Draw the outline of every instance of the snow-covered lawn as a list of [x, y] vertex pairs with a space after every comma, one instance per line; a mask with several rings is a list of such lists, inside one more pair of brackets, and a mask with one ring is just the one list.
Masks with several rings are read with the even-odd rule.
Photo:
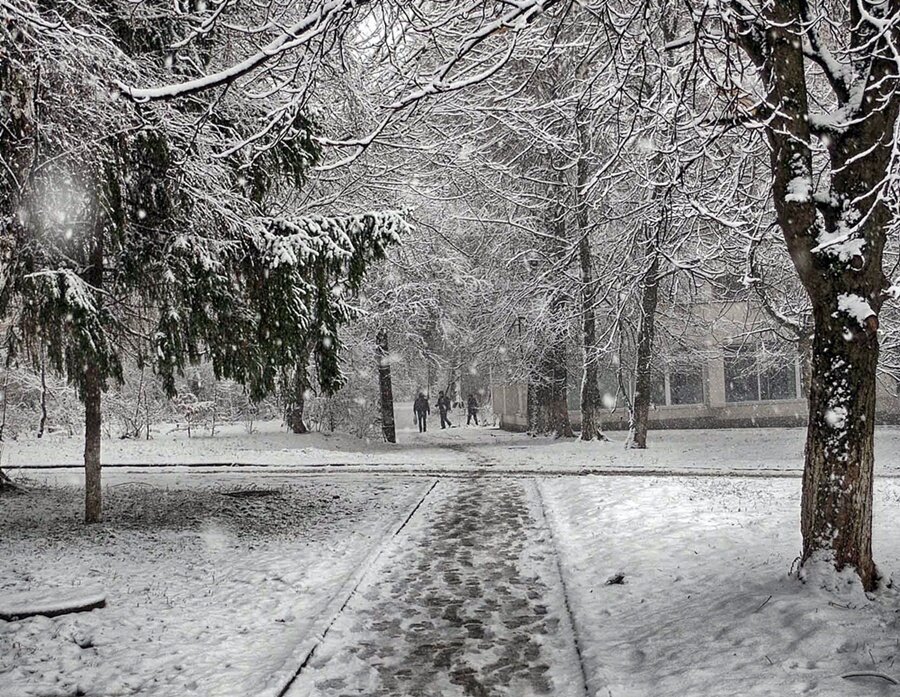
[[[257, 463], [261, 468], [207, 468], [201, 477], [184, 468], [106, 470], [106, 524], [81, 527], [80, 470], [13, 470], [13, 476], [55, 484], [0, 501], [0, 594], [59, 586], [106, 590], [109, 606], [90, 613], [0, 623], [0, 696], [140, 693], [149, 696], [257, 694], [292, 658], [336, 593], [429, 485], [429, 478], [396, 476], [406, 470], [472, 477], [479, 470], [536, 474], [555, 536], [590, 677], [601, 697], [815, 694], [825, 696], [896, 694], [898, 687], [882, 677], [841, 677], [853, 673], [877, 673], [900, 680], [900, 594], [886, 587], [869, 598], [854, 584], [840, 584], [828, 573], [802, 584], [789, 573], [800, 549], [799, 512], [802, 428], [652, 432], [649, 451], [624, 451], [620, 432], [611, 443], [562, 442], [480, 428], [458, 428], [421, 435], [404, 429], [396, 446], [339, 435], [290, 436], [274, 423], [251, 435], [236, 427], [211, 439], [161, 433], [150, 441], [105, 441], [104, 457], [111, 463]], [[877, 429], [878, 473], [875, 511], [875, 556], [886, 579], [900, 570], [900, 428]], [[78, 464], [79, 438], [16, 442], [4, 455], [5, 465]], [[587, 469], [640, 472], [638, 476], [548, 476]], [[226, 492], [252, 486], [275, 490], [270, 496], [234, 498]], [[297, 476], [291, 466], [325, 476]], [[624, 583], [606, 585], [606, 580], [621, 572]], [[353, 473], [353, 466], [386, 474]]]
[[[204, 435], [188, 438], [186, 432], [160, 428], [151, 440], [106, 439], [103, 443], [104, 463], [145, 465], [240, 464], [267, 467], [301, 467], [340, 466], [366, 470], [372, 467], [398, 470], [422, 468], [456, 470], [477, 467], [531, 471], [628, 470], [695, 473], [801, 473], [805, 428], [782, 428], [651, 431], [647, 451], [625, 450], [623, 432], [609, 432], [610, 442], [601, 443], [531, 437], [494, 428], [458, 426], [444, 431], [434, 427], [425, 434], [414, 432], [408, 423], [402, 421], [397, 445], [343, 434], [312, 433], [303, 435], [288, 434], [280, 421], [260, 422], [253, 433], [247, 433], [242, 425], [223, 425], [214, 437]], [[55, 434], [39, 440], [27, 439], [5, 443], [1, 463], [10, 469], [62, 465], [78, 466], [82, 463], [83, 445], [81, 438]], [[900, 475], [900, 427], [884, 426], [876, 428], [876, 470], [879, 474]], [[454, 424], [465, 423], [457, 414]]]
[[265, 481], [271, 495], [248, 497], [228, 496], [237, 489], [260, 488], [253, 480], [232, 478], [226, 483], [149, 477], [106, 489], [106, 522], [97, 526], [80, 526], [82, 492], [68, 486], [34, 490], [27, 495], [4, 496], [0, 505], [0, 602], [5, 594], [77, 587], [106, 590], [107, 607], [92, 612], [0, 623], [0, 695], [5, 697], [139, 694], [143, 696], [232, 696], [257, 694], [283, 676], [300, 644], [336, 593], [422, 493], [427, 481], [370, 477], [365, 479]]
[[[898, 687], [879, 677], [842, 678], [852, 672], [878, 672], [900, 680], [900, 622], [900, 596], [895, 589], [884, 589], [868, 599], [858, 585], [841, 583], [829, 592], [822, 588], [837, 581], [832, 574], [809, 579], [805, 585], [788, 575], [799, 548], [799, 479], [604, 477], [548, 479], [541, 484], [558, 545], [592, 680], [600, 695], [616, 697], [683, 697], [810, 694], [818, 697], [896, 694]], [[900, 501], [900, 483], [884, 479], [877, 484], [874, 550], [883, 575], [900, 569], [900, 526], [896, 514]], [[606, 585], [607, 579], [623, 573], [624, 583]]]

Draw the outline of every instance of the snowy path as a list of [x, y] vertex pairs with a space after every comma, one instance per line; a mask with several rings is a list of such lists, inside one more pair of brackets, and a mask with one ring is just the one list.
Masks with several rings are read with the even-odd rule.
[[438, 484], [428, 501], [361, 586], [288, 692], [288, 697], [375, 695], [475, 695], [531, 695], [582, 696], [586, 690], [552, 546], [533, 481], [476, 479], [465, 482], [445, 480]]

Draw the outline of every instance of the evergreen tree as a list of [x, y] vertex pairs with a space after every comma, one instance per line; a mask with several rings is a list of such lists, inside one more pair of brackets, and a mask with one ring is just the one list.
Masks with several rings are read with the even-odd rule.
[[[4, 320], [10, 352], [38, 358], [45, 349], [48, 366], [66, 375], [85, 404], [86, 522], [101, 519], [100, 460], [100, 397], [110, 381], [122, 381], [122, 364], [127, 355], [156, 371], [170, 395], [175, 392], [175, 378], [190, 364], [209, 359], [217, 376], [243, 382], [255, 399], [273, 390], [279, 373], [311, 351], [323, 391], [330, 392], [341, 386], [339, 327], [357, 316], [352, 301], [369, 263], [398, 241], [406, 226], [396, 212], [353, 216], [273, 218], [264, 214], [266, 193], [301, 185], [307, 168], [317, 160], [309, 119], [292, 115], [275, 143], [212, 159], [221, 129], [233, 134], [239, 127], [221, 116], [210, 130], [186, 128], [197, 119], [189, 102], [176, 108], [136, 105], [115, 98], [92, 71], [139, 71], [142, 51], [154, 51], [157, 44], [117, 20], [114, 9], [98, 2], [70, 16], [32, 5], [33, 17], [6, 16], [0, 27], [0, 92], [2, 99], [0, 153], [6, 166], [0, 169], [0, 318]], [[258, 115], [248, 106], [243, 123], [252, 124]], [[92, 32], [70, 31], [75, 24]]]

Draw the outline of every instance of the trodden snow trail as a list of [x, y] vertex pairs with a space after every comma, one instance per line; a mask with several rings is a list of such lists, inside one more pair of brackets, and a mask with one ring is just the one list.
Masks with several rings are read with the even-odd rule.
[[287, 697], [409, 696], [450, 697], [461, 695], [478, 697], [550, 695], [557, 697], [581, 697], [587, 693], [549, 533], [542, 515], [534, 482], [515, 479], [477, 478], [467, 481], [441, 481], [432, 493], [430, 505], [411, 520], [403, 535], [367, 577], [287, 693]]

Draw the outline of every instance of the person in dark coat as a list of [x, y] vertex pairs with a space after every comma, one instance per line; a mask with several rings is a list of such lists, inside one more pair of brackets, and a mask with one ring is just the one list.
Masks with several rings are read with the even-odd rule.
[[414, 403], [413, 408], [420, 433], [427, 431], [427, 417], [430, 413], [430, 406], [428, 401], [424, 394], [420, 392]]
[[441, 428], [443, 429], [452, 425], [448, 417], [448, 413], [451, 408], [451, 403], [449, 398], [441, 390], [437, 402], [437, 406], [441, 420]]
[[470, 425], [472, 420], [474, 419], [475, 425], [479, 425], [478, 416], [479, 405], [477, 400], [473, 394], [469, 394], [467, 400], [467, 425]]

